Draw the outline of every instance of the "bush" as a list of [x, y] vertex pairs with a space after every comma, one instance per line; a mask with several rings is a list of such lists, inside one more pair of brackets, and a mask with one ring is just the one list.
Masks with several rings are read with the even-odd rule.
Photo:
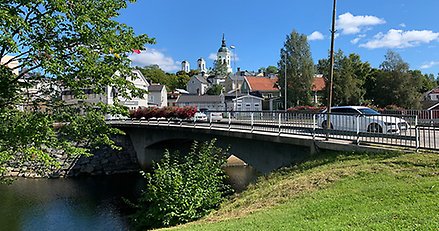
[[324, 107], [305, 106], [295, 106], [297, 107], [289, 108], [286, 110], [289, 112], [318, 112], [324, 109]]
[[161, 108], [153, 107], [139, 107], [138, 109], [130, 111], [130, 118], [135, 119], [139, 119], [143, 118], [147, 119], [156, 118], [169, 118], [188, 119], [193, 117], [197, 111], [196, 107], [188, 106], [184, 106], [186, 107], [165, 107]]
[[230, 192], [230, 187], [223, 184], [226, 176], [221, 167], [225, 163], [226, 159], [222, 149], [215, 146], [215, 140], [200, 144], [194, 142], [188, 155], [182, 156], [177, 152], [171, 155], [167, 150], [163, 158], [160, 162], [155, 164], [152, 175], [149, 173], [143, 174], [148, 181], [146, 190], [139, 201], [138, 207], [139, 209], [135, 215], [135, 221], [138, 229], [146, 229], [173, 226], [179, 224], [195, 220], [204, 216], [214, 209], [218, 207], [223, 200], [225, 195]]

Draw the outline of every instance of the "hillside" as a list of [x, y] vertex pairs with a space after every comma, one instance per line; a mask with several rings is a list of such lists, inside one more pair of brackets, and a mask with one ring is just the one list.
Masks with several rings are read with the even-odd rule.
[[262, 177], [246, 191], [232, 198], [222, 205], [220, 209], [201, 221], [173, 228], [179, 230], [436, 230], [439, 226], [439, 154], [417, 153], [406, 154], [401, 153], [368, 154], [360, 153], [326, 153], [317, 156], [313, 159], [294, 167], [282, 169], [266, 177]]

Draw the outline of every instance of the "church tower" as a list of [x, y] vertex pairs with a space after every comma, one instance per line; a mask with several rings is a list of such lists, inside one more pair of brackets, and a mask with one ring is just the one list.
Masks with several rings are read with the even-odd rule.
[[217, 62], [220, 62], [226, 64], [227, 68], [227, 72], [230, 73], [232, 72], [231, 63], [231, 53], [227, 47], [225, 39], [223, 34], [222, 40], [222, 44], [217, 53]]
[[181, 70], [185, 72], [186, 73], [188, 73], [190, 70], [190, 65], [188, 61], [184, 60], [183, 62], [182, 60], [181, 66]]
[[207, 72], [206, 63], [204, 59], [203, 58], [199, 58], [197, 61], [198, 67], [198, 69], [200, 73], [204, 72], [205, 73]]

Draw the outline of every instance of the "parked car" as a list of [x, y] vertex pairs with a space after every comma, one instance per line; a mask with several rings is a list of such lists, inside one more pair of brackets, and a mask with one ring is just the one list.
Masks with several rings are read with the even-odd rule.
[[205, 113], [201, 112], [196, 112], [193, 118], [193, 120], [198, 121], [207, 121], [207, 115]]
[[[357, 127], [360, 132], [383, 133], [400, 133], [400, 132], [408, 129], [409, 125], [404, 119], [400, 118], [390, 115], [383, 115], [376, 111], [367, 107], [361, 106], [340, 106], [331, 108], [330, 123], [331, 129], [349, 131], [357, 131]], [[317, 121], [317, 125], [323, 128], [327, 128], [327, 120], [326, 109], [318, 117]]]
[[218, 122], [219, 120], [220, 122], [223, 118], [223, 116], [221, 112], [210, 112], [208, 115], [209, 120]]

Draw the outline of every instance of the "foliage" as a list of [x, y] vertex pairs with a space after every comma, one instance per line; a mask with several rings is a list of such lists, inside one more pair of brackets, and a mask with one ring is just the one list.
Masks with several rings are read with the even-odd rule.
[[[364, 101], [365, 90], [364, 83], [371, 74], [372, 70], [368, 62], [362, 62], [359, 55], [353, 53], [346, 57], [340, 49], [334, 55], [334, 64], [333, 87], [333, 105], [361, 105]], [[318, 72], [322, 74], [325, 78], [326, 86], [326, 93], [323, 98], [326, 105], [328, 100], [327, 98], [330, 84], [329, 82], [330, 58], [318, 60], [317, 68]]]
[[287, 111], [290, 112], [296, 112], [300, 111], [309, 112], [318, 112], [323, 110], [324, 109], [323, 107], [307, 106], [295, 106], [297, 107], [288, 108]]
[[[129, 78], [135, 78], [131, 71], [128, 55], [135, 49], [142, 49], [145, 44], [155, 42], [146, 35], [136, 35], [131, 27], [116, 21], [120, 9], [126, 8], [127, 0], [89, 0], [81, 1], [47, 0], [31, 1], [11, 0], [0, 3], [0, 58], [3, 62], [0, 66], [0, 117], [2, 117], [0, 145], [0, 170], [14, 161], [18, 166], [22, 161], [30, 160], [37, 166], [53, 165], [52, 149], [62, 150], [69, 155], [84, 154], [99, 143], [114, 144], [109, 138], [116, 131], [107, 127], [103, 113], [114, 112], [127, 113], [126, 109], [118, 106], [112, 108], [101, 105], [80, 105], [75, 109], [67, 109], [60, 100], [62, 89], [69, 89], [77, 99], [85, 99], [85, 91], [92, 89], [96, 94], [105, 93], [107, 87], [119, 90], [120, 97], [144, 96], [145, 90], [136, 88]], [[32, 94], [25, 94], [34, 83], [46, 82]], [[10, 67], [11, 62], [18, 62], [18, 66]], [[55, 121], [61, 124], [61, 128], [54, 126]], [[18, 106], [28, 111], [17, 111]], [[12, 74], [16, 70], [20, 70], [18, 75]]]
[[146, 190], [139, 201], [139, 211], [137, 212], [135, 221], [139, 229], [152, 228], [171, 226], [195, 220], [200, 218], [208, 214], [220, 205], [229, 189], [224, 183], [226, 176], [221, 167], [225, 163], [226, 159], [222, 149], [215, 146], [215, 140], [200, 144], [194, 142], [190, 152], [184, 156], [177, 152], [173, 154], [166, 151], [163, 158], [160, 162], [155, 164], [154, 170], [152, 174], [148, 173], [144, 174], [148, 182]]
[[268, 66], [265, 70], [266, 73], [269, 74], [277, 74], [279, 70], [277, 70], [279, 69], [275, 66], [269, 65], [271, 66]]
[[209, 95], [220, 95], [223, 91], [223, 86], [218, 84], [215, 84], [207, 90], [206, 94]]
[[[307, 41], [307, 36], [296, 32], [297, 31], [292, 31], [286, 38], [284, 45], [280, 53], [280, 59], [278, 63], [279, 71], [279, 86], [284, 89], [285, 70], [287, 74], [287, 100], [288, 106], [311, 105], [312, 99], [312, 91], [311, 93], [313, 77], [315, 73], [309, 45]], [[286, 57], [286, 70], [285, 67], [285, 55]]]
[[374, 77], [374, 87], [372, 91], [374, 103], [381, 107], [388, 105], [394, 104], [401, 107], [415, 109], [419, 108], [421, 95], [420, 91], [422, 84], [422, 80], [419, 78], [415, 78], [409, 70], [409, 65], [402, 59], [400, 55], [392, 51], [388, 51], [382, 64], [381, 65], [381, 69], [377, 70], [373, 73]]
[[176, 89], [185, 89], [187, 84], [189, 81], [190, 77], [184, 71], [180, 71], [176, 73], [178, 74], [173, 74], [167, 73], [160, 69], [161, 68], [157, 65], [149, 65], [151, 66], [140, 67], [136, 67], [136, 69], [140, 70], [143, 75], [149, 80], [153, 83], [158, 83], [164, 85], [165, 85], [168, 91], [173, 91]]
[[202, 221], [175, 228], [175, 230], [327, 230], [434, 230], [439, 224], [439, 217], [437, 177], [439, 166], [439, 156], [433, 153], [364, 153], [337, 152], [333, 153], [322, 153], [300, 164], [274, 172], [268, 176], [260, 177], [257, 182], [235, 198], [222, 204], [221, 208]]
[[154, 107], [139, 107], [138, 109], [134, 110], [130, 110], [130, 118], [135, 119], [140, 119], [145, 118], [143, 119], [160, 118], [172, 118], [185, 119], [189, 119], [193, 117], [197, 111], [197, 107], [188, 106], [184, 106], [186, 107], [164, 107], [160, 108]]
[[212, 72], [215, 76], [220, 77], [226, 77], [228, 75], [227, 64], [217, 60], [216, 59], [213, 63], [213, 67]]

